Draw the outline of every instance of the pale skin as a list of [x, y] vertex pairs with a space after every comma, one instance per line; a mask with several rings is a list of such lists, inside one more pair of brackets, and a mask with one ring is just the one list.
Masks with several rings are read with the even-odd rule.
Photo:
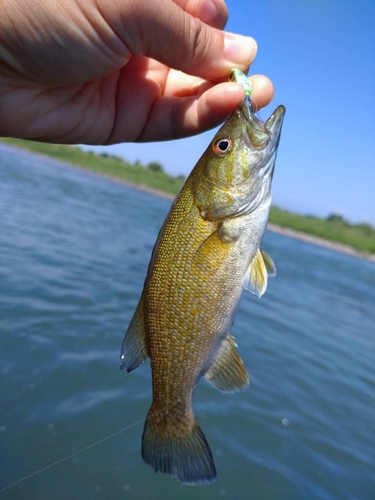
[[[108, 144], [139, 141], [159, 141], [185, 137], [202, 132], [222, 123], [244, 97], [244, 91], [240, 85], [227, 82], [230, 71], [235, 66], [245, 73], [255, 58], [257, 47], [253, 39], [223, 32], [228, 15], [225, 3], [219, 0], [0, 0], [0, 135], [57, 143]], [[266, 76], [256, 75], [251, 78], [253, 86], [252, 99], [256, 110], [267, 105], [273, 97], [273, 85]]]

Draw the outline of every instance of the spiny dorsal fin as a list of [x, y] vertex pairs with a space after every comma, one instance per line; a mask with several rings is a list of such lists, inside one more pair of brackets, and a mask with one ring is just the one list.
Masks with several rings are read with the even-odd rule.
[[120, 368], [128, 372], [132, 371], [136, 368], [148, 358], [147, 348], [145, 342], [144, 320], [143, 311], [143, 295], [142, 295], [125, 335], [122, 345], [120, 359]]
[[268, 277], [273, 277], [276, 273], [276, 269], [275, 265], [272, 260], [267, 253], [262, 251], [258, 249], [248, 269], [244, 282], [244, 288], [248, 290], [259, 297], [263, 295], [266, 290], [267, 286], [267, 281]]
[[249, 376], [243, 364], [242, 360], [235, 349], [235, 345], [234, 338], [230, 335], [227, 336], [221, 344], [219, 351], [213, 363], [209, 369], [204, 375], [207, 381], [223, 392], [232, 392], [245, 389], [249, 384]]

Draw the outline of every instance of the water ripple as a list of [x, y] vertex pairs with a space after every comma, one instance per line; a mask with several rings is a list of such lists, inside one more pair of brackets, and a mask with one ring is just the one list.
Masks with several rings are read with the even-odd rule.
[[151, 402], [151, 382], [149, 361], [128, 375], [118, 369], [121, 340], [139, 299], [152, 247], [170, 203], [82, 171], [0, 145], [0, 343], [0, 373], [2, 412], [0, 416], [0, 445], [2, 454], [1, 487], [121, 429], [128, 429], [120, 435], [17, 486], [1, 495], [6, 500], [30, 498], [58, 500], [104, 498], [192, 499], [237, 498], [272, 499], [373, 500], [375, 489], [374, 421], [375, 377], [375, 316], [374, 299], [375, 265], [267, 232], [263, 244], [277, 264], [278, 272], [261, 299], [245, 293], [232, 330], [251, 378], [250, 388], [238, 394], [222, 394], [203, 380], [195, 391], [195, 414], [212, 447], [219, 475], [218, 483], [199, 490], [188, 488], [152, 471], [141, 462], [140, 447], [143, 423]]

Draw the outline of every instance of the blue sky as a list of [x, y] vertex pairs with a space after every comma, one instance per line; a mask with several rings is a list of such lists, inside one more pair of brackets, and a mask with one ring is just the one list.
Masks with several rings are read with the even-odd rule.
[[[260, 112], [261, 119], [266, 119], [278, 104], [284, 104], [287, 109], [273, 184], [274, 204], [299, 213], [326, 216], [331, 213], [339, 213], [353, 222], [366, 221], [375, 225], [375, 0], [369, 0], [249, 0], [227, 0], [230, 16], [226, 30], [253, 36], [258, 42], [258, 54], [249, 74], [261, 73], [271, 77], [275, 87], [275, 96], [271, 104]], [[105, 148], [108, 153], [119, 155], [131, 161], [138, 160], [145, 164], [154, 160], [159, 161], [170, 174], [188, 174], [207, 146], [213, 135], [211, 131], [192, 138], [171, 142], [140, 144], [123, 144]]]

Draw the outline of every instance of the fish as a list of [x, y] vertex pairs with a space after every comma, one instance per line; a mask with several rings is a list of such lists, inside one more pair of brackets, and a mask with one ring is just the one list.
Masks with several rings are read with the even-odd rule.
[[169, 474], [183, 483], [193, 485], [207, 484], [215, 481], [217, 474], [210, 447], [194, 416], [193, 407], [193, 392], [202, 376], [220, 391], [229, 392], [245, 389], [249, 384], [249, 376], [236, 349], [237, 345], [231, 333], [235, 312], [244, 288], [261, 297], [266, 290], [268, 278], [276, 273], [274, 262], [260, 247], [267, 223], [271, 202], [271, 185], [285, 110], [284, 106], [278, 106], [265, 123], [252, 112], [249, 96], [247, 95], [218, 131], [188, 177], [174, 201], [156, 240], [140, 300], [126, 332], [121, 348], [120, 368], [130, 373], [147, 359], [151, 359], [152, 383], [152, 403], [145, 422], [142, 438], [142, 458], [157, 472]]

